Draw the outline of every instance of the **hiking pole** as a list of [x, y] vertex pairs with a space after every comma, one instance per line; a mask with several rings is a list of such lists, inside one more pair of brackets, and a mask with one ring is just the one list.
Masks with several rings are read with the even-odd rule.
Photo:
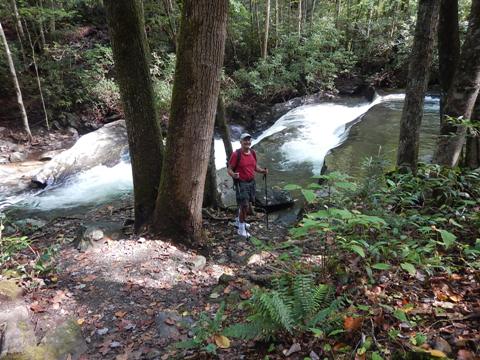
[[[268, 201], [267, 184], [267, 174], [263, 174], [264, 183], [265, 191], [265, 208], [266, 224], [267, 230], [269, 229], [268, 212]], [[266, 171], [266, 168], [265, 169]]]

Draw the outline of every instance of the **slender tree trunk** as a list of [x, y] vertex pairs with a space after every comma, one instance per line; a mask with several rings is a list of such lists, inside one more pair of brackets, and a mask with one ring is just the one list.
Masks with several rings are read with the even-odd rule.
[[335, 0], [335, 26], [338, 30], [339, 26], [339, 21], [341, 6], [341, 0]]
[[316, 0], [313, 0], [311, 12], [311, 26], [313, 26], [314, 22], [314, 16], [316, 4]]
[[265, 19], [265, 25], [264, 38], [262, 50], [262, 58], [265, 60], [267, 57], [268, 43], [269, 34], [270, 14], [270, 0], [266, 0]]
[[430, 66], [433, 55], [433, 49], [440, 5], [438, 1], [420, 0], [419, 2], [414, 40], [412, 51], [410, 57], [409, 70], [405, 101], [402, 113], [398, 151], [397, 158], [397, 167], [408, 167], [415, 172], [417, 167], [419, 143], [419, 132], [423, 114], [424, 99], [428, 84]]
[[439, 77], [441, 90], [440, 107], [440, 119], [443, 120], [443, 110], [447, 94], [451, 86], [455, 70], [457, 66], [460, 54], [459, 24], [458, 11], [458, 0], [441, 0], [440, 12], [438, 30], [438, 45], [439, 67]]
[[215, 120], [215, 126], [217, 131], [219, 132], [223, 142], [226, 154], [227, 163], [233, 153], [233, 149], [231, 139], [230, 132], [226, 118], [225, 113], [225, 108], [224, 103], [223, 96], [219, 95], [216, 115]]
[[371, 29], [371, 25], [373, 12], [374, 7], [372, 6], [371, 6], [368, 13], [367, 25], [367, 29], [366, 38], [369, 39]]
[[104, 0], [113, 52], [117, 78], [122, 102], [125, 114], [132, 167], [134, 190], [135, 227], [136, 231], [150, 221], [153, 214], [158, 185], [160, 180], [163, 156], [163, 145], [159, 122], [156, 115], [153, 89], [149, 70], [148, 57], [149, 51], [144, 26], [144, 21], [141, 0]]
[[43, 109], [44, 113], [45, 121], [47, 129], [50, 130], [50, 128], [48, 116], [42, 90], [41, 81], [39, 75], [37, 63], [36, 61], [35, 50], [28, 28], [27, 24], [25, 22], [25, 27], [27, 34], [28, 40], [32, 53], [32, 58], [36, 75], [38, 89], [39, 89], [40, 96]]
[[279, 28], [279, 18], [280, 20], [279, 11], [279, 4], [278, 0], [275, 0], [275, 48], [279, 47], [278, 46]]
[[20, 35], [20, 41], [24, 39], [25, 39], [25, 35], [21, 20], [16, 3], [16, 0], [11, 0], [11, 4], [13, 13], [15, 18], [16, 24], [16, 28], [17, 28]]
[[171, 0], [164, 0], [164, 4], [168, 19], [171, 33], [171, 41], [174, 47], [174, 48], [176, 52], [177, 44], [177, 29], [174, 16], [174, 10], [173, 5]]
[[262, 40], [260, 22], [260, 17], [258, 5], [258, 1], [255, 1], [254, 3], [255, 15], [256, 31], [258, 44], [260, 47], [260, 55], [262, 52]]
[[[394, 9], [393, 9], [391, 26], [390, 32], [389, 36], [392, 40], [396, 29], [398, 12], [398, 2], [396, 1], [394, 5]], [[433, 0], [436, 2], [439, 0]]]
[[[39, 15], [41, 16], [38, 16], [38, 25], [41, 42], [41, 46], [43, 50], [44, 49], [46, 44], [45, 34], [44, 32], [43, 25], [43, 21], [42, 14]], [[42, 0], [38, 0], [38, 5], [41, 13], [44, 13], [43, 12], [43, 4]]]
[[302, 27], [302, 0], [298, 0], [298, 36], [301, 37]]
[[177, 59], [167, 140], [165, 160], [156, 204], [154, 230], [170, 235], [178, 241], [193, 244], [203, 240], [201, 209], [206, 175], [210, 154], [215, 114], [220, 86], [220, 75], [223, 62], [228, 8], [228, 0], [184, 0], [178, 44]]
[[[454, 75], [452, 85], [447, 96], [444, 110], [445, 116], [456, 118], [470, 119], [477, 99], [480, 88], [480, 45], [480, 0], [472, 0], [472, 4], [468, 29], [466, 34], [457, 68]], [[453, 167], [457, 165], [465, 140], [466, 130], [464, 126], [454, 124], [444, 119], [442, 124], [439, 138], [434, 156], [434, 162], [443, 165]]]
[[212, 140], [208, 165], [206, 178], [205, 183], [204, 192], [203, 207], [210, 207], [215, 209], [219, 208], [220, 202], [220, 196], [217, 185], [216, 169], [215, 162], [214, 139], [212, 136]]
[[[474, 133], [470, 134], [467, 138], [465, 156], [465, 166], [471, 169], [475, 169], [480, 168], [480, 137], [479, 133], [480, 129], [477, 129]], [[477, 96], [476, 103], [472, 115], [472, 120], [476, 122], [480, 127], [480, 92]]]
[[[50, 16], [49, 27], [49, 31], [51, 37], [55, 32], [56, 30], [56, 20], [54, 14], [52, 14], [51, 18]], [[52, 11], [56, 11], [56, 7], [55, 0], [50, 0], [50, 6]]]
[[0, 37], [3, 41], [9, 66], [15, 89], [17, 97], [17, 100], [21, 114], [22, 118], [23, 124], [24, 129], [30, 141], [32, 140], [32, 135], [30, 130], [26, 111], [24, 105], [21, 91], [17, 77], [13, 61], [6, 37], [2, 25], [0, 21]]

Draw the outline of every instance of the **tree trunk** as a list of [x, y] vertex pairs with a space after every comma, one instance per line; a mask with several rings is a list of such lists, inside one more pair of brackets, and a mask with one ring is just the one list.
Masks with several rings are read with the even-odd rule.
[[267, 57], [268, 42], [269, 34], [270, 14], [270, 0], [266, 0], [265, 20], [265, 24], [264, 39], [262, 49], [262, 58], [265, 60]]
[[275, 0], [275, 47], [276, 49], [278, 45], [279, 27], [279, 19], [280, 21], [279, 12], [279, 4], [278, 0]]
[[175, 51], [176, 51], [177, 45], [177, 29], [174, 16], [174, 12], [173, 5], [171, 0], [164, 0], [164, 4], [168, 19], [171, 33], [171, 41], [173, 45]]
[[50, 128], [48, 116], [44, 99], [43, 94], [40, 77], [39, 75], [38, 68], [35, 55], [35, 49], [31, 39], [30, 33], [28, 29], [28, 26], [25, 22], [25, 28], [27, 33], [28, 39], [29, 44], [32, 52], [32, 58], [36, 75], [38, 89], [39, 89], [40, 96], [43, 109], [44, 113], [45, 121], [47, 129], [50, 130]]
[[8, 63], [11, 74], [13, 81], [17, 97], [17, 100], [21, 114], [22, 118], [23, 124], [24, 129], [28, 136], [29, 140], [32, 140], [32, 135], [30, 130], [27, 116], [23, 101], [21, 90], [19, 84], [10, 50], [5, 35], [1, 22], [0, 23], [0, 36], [4, 44], [5, 49]]
[[[480, 0], [473, 0], [471, 10], [468, 29], [466, 34], [457, 68], [455, 72], [452, 85], [448, 93], [444, 110], [445, 116], [456, 118], [470, 119], [473, 111], [480, 88], [480, 52]], [[443, 165], [453, 167], [457, 165], [465, 139], [466, 130], [464, 126], [454, 124], [443, 119], [439, 138], [434, 156], [434, 162]]]
[[457, 66], [460, 54], [460, 46], [458, 16], [458, 0], [441, 0], [438, 30], [438, 45], [439, 67], [439, 77], [441, 90], [440, 107], [440, 119], [443, 119], [443, 110], [447, 94], [451, 86], [455, 70]]
[[[480, 129], [478, 129], [467, 137], [465, 156], [465, 166], [471, 169], [476, 169], [480, 167], [480, 137], [478, 133]], [[480, 96], [477, 95], [477, 99], [472, 115], [472, 121], [475, 121], [480, 127]]]
[[[52, 36], [54, 33], [56, 29], [56, 23], [55, 16], [53, 13], [50, 18], [49, 27], [50, 36]], [[50, 0], [50, 6], [52, 11], [56, 11], [56, 7], [55, 0]]]
[[420, 0], [419, 2], [414, 40], [412, 50], [410, 57], [409, 72], [404, 105], [402, 113], [400, 128], [400, 133], [397, 158], [397, 167], [407, 167], [415, 172], [417, 167], [419, 143], [419, 132], [423, 114], [424, 99], [428, 84], [429, 74], [429, 70], [433, 54], [433, 49], [440, 5], [438, 1]]
[[13, 13], [15, 18], [16, 24], [16, 26], [19, 32], [20, 36], [20, 41], [24, 39], [25, 39], [25, 34], [23, 29], [21, 20], [16, 3], [16, 0], [11, 0], [11, 4]]
[[204, 192], [203, 207], [210, 207], [216, 209], [219, 207], [220, 201], [220, 195], [218, 191], [216, 173], [215, 158], [214, 143], [214, 139], [212, 136], [212, 140], [210, 154], [208, 165], [206, 178], [205, 183]]
[[149, 71], [148, 56], [149, 52], [144, 27], [144, 21], [141, 0], [105, 0], [104, 3], [107, 14], [107, 21], [109, 29], [118, 84], [125, 115], [132, 168], [134, 189], [135, 230], [137, 230], [151, 220], [154, 210], [158, 184], [160, 180], [163, 156], [163, 145], [159, 122], [156, 115], [153, 89]]
[[301, 37], [302, 25], [302, 0], [298, 0], [298, 36]]
[[225, 108], [223, 98], [221, 95], [219, 95], [216, 115], [215, 120], [215, 129], [219, 132], [223, 142], [226, 154], [227, 163], [233, 153], [233, 149], [231, 140], [230, 131], [226, 120], [225, 113]]
[[339, 26], [339, 20], [341, 5], [341, 0], [335, 0], [335, 26], [338, 30]]
[[40, 10], [40, 14], [38, 17], [38, 25], [41, 42], [41, 46], [42, 50], [45, 48], [46, 42], [45, 35], [43, 27], [43, 17], [42, 19], [43, 13], [43, 4], [42, 0], [39, 0], [38, 5]]
[[316, 4], [316, 0], [313, 0], [311, 12], [311, 27], [313, 26], [314, 22], [314, 16]]
[[176, 240], [191, 244], [202, 241], [202, 216], [201, 209], [214, 125], [214, 120], [220, 85], [220, 75], [223, 62], [228, 8], [228, 0], [184, 0], [178, 45], [177, 59], [167, 140], [165, 160], [156, 204], [154, 230], [170, 235]]

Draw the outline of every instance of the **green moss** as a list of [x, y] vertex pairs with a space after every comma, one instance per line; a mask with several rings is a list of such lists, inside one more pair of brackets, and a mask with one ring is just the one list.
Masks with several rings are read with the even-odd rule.
[[12, 280], [2, 280], [4, 281], [0, 281], [0, 298], [6, 299], [9, 300], [13, 300], [21, 296], [22, 292], [22, 289], [16, 285], [16, 283]]

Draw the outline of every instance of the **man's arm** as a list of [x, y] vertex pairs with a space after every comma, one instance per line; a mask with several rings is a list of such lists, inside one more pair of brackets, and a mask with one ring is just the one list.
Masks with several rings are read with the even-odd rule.
[[266, 168], [262, 168], [257, 165], [256, 164], [256, 168], [255, 171], [259, 173], [266, 174], [268, 174], [268, 169]]

